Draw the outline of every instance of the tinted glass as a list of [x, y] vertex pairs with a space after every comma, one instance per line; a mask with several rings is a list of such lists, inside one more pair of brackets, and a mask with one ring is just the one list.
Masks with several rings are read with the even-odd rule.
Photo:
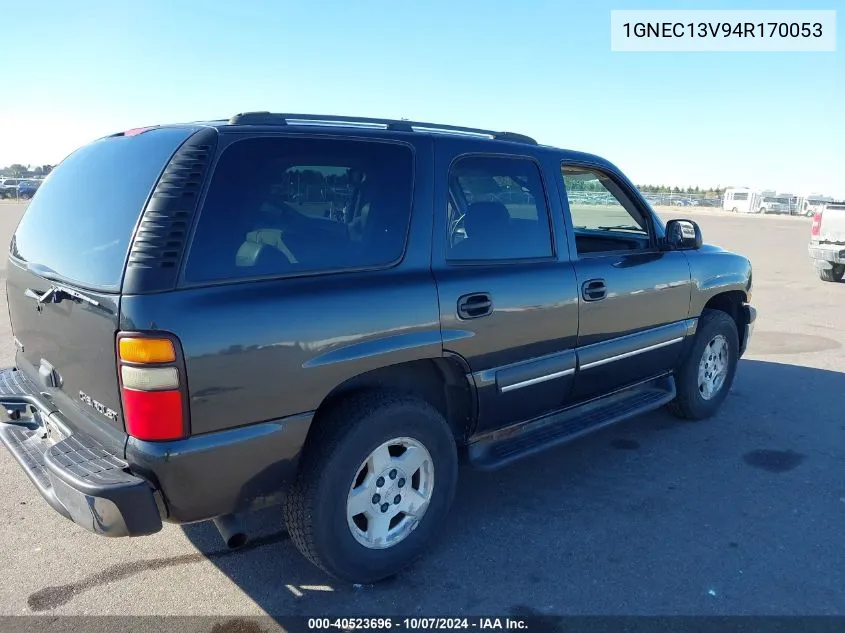
[[20, 223], [13, 239], [12, 248], [13, 255], [27, 262], [48, 267], [70, 282], [107, 291], [119, 289], [130, 240], [141, 211], [160, 174], [177, 148], [190, 134], [190, 130], [172, 128], [149, 131], [133, 137], [111, 137], [97, 141], [78, 150], [64, 160], [39, 187]]
[[448, 244], [447, 257], [451, 260], [493, 260], [526, 259], [549, 257], [553, 255], [548, 209], [540, 171], [535, 162], [529, 159], [505, 157], [465, 157], [455, 162], [450, 173], [450, 199], [448, 203]]
[[384, 266], [398, 261], [403, 254], [410, 217], [413, 179], [413, 154], [409, 147], [393, 143], [327, 139], [264, 137], [238, 141], [224, 151], [215, 170], [186, 265], [185, 278], [192, 283], [263, 276], [276, 276]]

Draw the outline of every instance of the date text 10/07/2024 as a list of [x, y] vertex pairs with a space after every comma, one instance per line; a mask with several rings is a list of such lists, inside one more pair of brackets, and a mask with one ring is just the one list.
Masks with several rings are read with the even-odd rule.
[[727, 38], [736, 37], [759, 38], [821, 38], [823, 34], [823, 24], [816, 22], [791, 23], [785, 22], [739, 22], [735, 23], [723, 22], [700, 22], [696, 23], [668, 22], [642, 22], [632, 23], [628, 22], [623, 24], [625, 31], [625, 37], [646, 38]]
[[370, 618], [353, 617], [349, 618], [309, 618], [307, 624], [309, 630], [335, 630], [344, 631], [367, 630], [447, 630], [451, 629], [460, 630], [528, 630], [528, 624], [525, 620], [517, 618], [480, 617], [476, 618], [441, 618], [414, 617], [392, 618], [376, 617]]

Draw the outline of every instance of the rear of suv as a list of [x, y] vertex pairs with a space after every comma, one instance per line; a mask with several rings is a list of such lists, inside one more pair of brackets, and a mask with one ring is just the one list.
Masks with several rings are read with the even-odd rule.
[[821, 280], [829, 282], [840, 282], [845, 274], [845, 201], [827, 202], [813, 217], [808, 251]]
[[752, 331], [751, 268], [747, 258], [704, 244], [696, 222], [675, 219], [664, 225], [627, 178], [601, 157], [546, 147], [523, 135], [400, 121], [247, 112], [225, 121], [134, 129], [106, 137], [77, 150], [50, 173], [33, 198], [11, 241], [6, 292], [16, 351], [15, 367], [0, 372], [0, 437], [53, 509], [94, 533], [113, 537], [152, 535], [168, 523], [213, 520], [231, 547], [245, 542], [236, 515], [280, 503], [291, 539], [308, 559], [338, 579], [368, 583], [396, 573], [421, 554], [441, 526], [453, 500], [460, 456], [487, 470], [664, 405], [684, 419], [714, 416], [727, 394]]
[[[428, 271], [429, 242], [409, 237], [412, 204], [430, 202], [431, 192], [415, 171], [416, 152], [431, 146], [431, 137], [364, 130], [333, 132], [324, 127], [261, 125], [262, 115], [244, 115], [230, 121], [136, 129], [106, 137], [77, 150], [54, 169], [33, 198], [11, 241], [6, 292], [16, 351], [15, 367], [0, 374], [0, 397], [6, 413], [0, 436], [50, 505], [65, 517], [103, 536], [142, 536], [161, 530], [162, 521], [183, 523], [214, 519], [229, 544], [244, 542], [234, 514], [276, 503], [295, 474], [317, 408], [378, 378], [367, 371], [425, 355], [441, 357], [436, 291]], [[441, 376], [433, 360], [424, 365], [425, 377]], [[412, 472], [397, 490], [421, 485]], [[419, 213], [417, 235], [431, 220]], [[441, 486], [453, 475], [446, 461]], [[388, 344], [381, 343], [385, 330], [393, 330]]]

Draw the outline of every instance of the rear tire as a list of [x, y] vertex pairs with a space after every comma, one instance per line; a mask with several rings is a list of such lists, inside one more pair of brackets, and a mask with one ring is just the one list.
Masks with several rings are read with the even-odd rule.
[[299, 472], [286, 498], [284, 512], [288, 530], [294, 544], [307, 559], [333, 577], [351, 583], [372, 583], [394, 575], [410, 565], [423, 554], [443, 524], [453, 500], [458, 472], [458, 455], [452, 431], [441, 414], [425, 401], [408, 396], [372, 392], [351, 396], [316, 421], [301, 459]]
[[845, 264], [838, 264], [840, 265], [835, 265], [830, 269], [818, 269], [820, 280], [828, 282], [838, 282], [842, 280], [845, 275]]
[[711, 417], [717, 412], [732, 386], [739, 356], [739, 338], [736, 324], [732, 317], [720, 310], [705, 309], [698, 321], [696, 336], [687, 356], [676, 375], [677, 396], [667, 407], [673, 414], [682, 419], [699, 420]]

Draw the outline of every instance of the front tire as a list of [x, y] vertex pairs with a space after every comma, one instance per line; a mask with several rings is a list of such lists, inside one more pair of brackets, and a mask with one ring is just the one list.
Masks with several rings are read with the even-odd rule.
[[699, 420], [711, 417], [717, 412], [732, 386], [739, 356], [739, 337], [735, 321], [724, 311], [705, 309], [699, 319], [696, 336], [687, 356], [676, 376], [677, 396], [667, 407], [673, 414], [682, 419]]
[[838, 282], [842, 280], [845, 275], [845, 264], [840, 264], [838, 265], [834, 265], [829, 269], [818, 269], [819, 276], [822, 281], [831, 282]]
[[444, 418], [434, 407], [417, 398], [383, 393], [364, 393], [342, 402], [317, 421], [303, 454], [298, 475], [287, 495], [284, 510], [288, 530], [294, 544], [307, 559], [333, 577], [351, 583], [372, 583], [394, 575], [407, 567], [423, 554], [441, 527], [452, 503], [457, 482], [458, 458], [454, 437]]

